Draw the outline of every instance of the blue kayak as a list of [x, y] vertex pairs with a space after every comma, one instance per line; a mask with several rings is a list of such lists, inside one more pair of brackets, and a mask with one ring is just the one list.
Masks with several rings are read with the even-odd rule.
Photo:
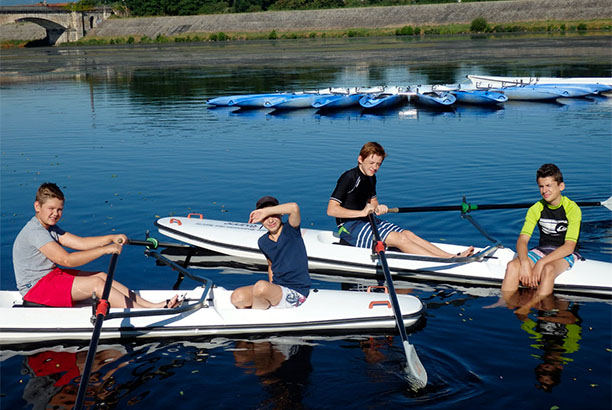
[[405, 96], [401, 94], [389, 94], [382, 93], [378, 94], [368, 94], [359, 99], [359, 104], [365, 109], [383, 109], [392, 107], [397, 105], [404, 101]]
[[321, 94], [314, 93], [310, 94], [303, 94], [289, 95], [268, 100], [264, 103], [265, 107], [270, 108], [281, 110], [300, 109], [307, 108], [311, 108], [313, 102], [321, 96]]
[[339, 109], [354, 106], [359, 104], [359, 100], [365, 95], [363, 94], [338, 94], [334, 95], [330, 95], [320, 96], [310, 105], [314, 108], [321, 109]]
[[254, 97], [259, 95], [261, 94], [248, 94], [246, 95], [238, 95], [222, 96], [207, 100], [207, 104], [214, 106], [221, 107], [225, 107], [230, 106], [230, 101], [232, 101], [237, 98]]
[[418, 104], [430, 107], [437, 108], [447, 108], [451, 106], [456, 102], [456, 97], [448, 92], [434, 92], [420, 93], [418, 91], [411, 101], [413, 101]]
[[456, 97], [456, 102], [463, 104], [488, 105], [505, 103], [508, 99], [508, 97], [502, 93], [493, 91], [483, 90], [458, 90], [451, 93]]
[[272, 94], [261, 94], [253, 96], [236, 97], [229, 102], [228, 106], [236, 106], [242, 108], [248, 108], [253, 109], [266, 107], [265, 102], [274, 99], [283, 98], [288, 96], [292, 94], [278, 93]]

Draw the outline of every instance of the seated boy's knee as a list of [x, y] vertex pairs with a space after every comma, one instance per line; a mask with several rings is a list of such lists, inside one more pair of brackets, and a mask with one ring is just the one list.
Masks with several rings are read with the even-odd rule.
[[230, 300], [233, 305], [240, 305], [242, 301], [243, 303], [244, 298], [242, 292], [235, 290], [234, 290], [230, 296]]
[[260, 296], [265, 293], [268, 287], [269, 283], [268, 281], [261, 280], [257, 282], [256, 282], [254, 286], [253, 287], [253, 294], [256, 296]]

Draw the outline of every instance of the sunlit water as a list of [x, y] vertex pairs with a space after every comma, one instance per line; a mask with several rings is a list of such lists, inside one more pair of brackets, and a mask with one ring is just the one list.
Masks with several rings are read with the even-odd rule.
[[[41, 81], [6, 84], [0, 89], [1, 173], [1, 288], [14, 289], [10, 247], [17, 233], [32, 214], [35, 189], [44, 181], [57, 181], [67, 196], [62, 228], [83, 236], [122, 232], [133, 238], [143, 238], [147, 230], [160, 239], [152, 224], [157, 217], [198, 212], [212, 219], [245, 221], [256, 199], [265, 194], [300, 203], [304, 226], [332, 230], [335, 222], [324, 213], [339, 173], [355, 165], [360, 145], [372, 139], [383, 144], [389, 155], [379, 173], [378, 198], [389, 206], [457, 205], [465, 194], [471, 203], [525, 202], [539, 199], [534, 172], [543, 162], [554, 162], [563, 170], [570, 199], [592, 201], [608, 199], [612, 186], [612, 99], [600, 97], [551, 103], [508, 103], [501, 111], [462, 106], [453, 112], [428, 111], [408, 104], [386, 112], [369, 115], [353, 109], [328, 115], [309, 110], [278, 114], [265, 110], [238, 112], [228, 109], [207, 109], [205, 99], [224, 94], [356, 85], [407, 84], [435, 79], [446, 83], [462, 81], [465, 73], [491, 73], [492, 62], [481, 55], [494, 52], [497, 44], [465, 39], [462, 52], [474, 55], [470, 63], [454, 62], [450, 44], [443, 65], [363, 57], [359, 64], [341, 59], [326, 60], [322, 69], [312, 57], [302, 64], [254, 64], [200, 65], [186, 57], [193, 48], [181, 49], [181, 58], [167, 59], [168, 49], [137, 50], [145, 68], [134, 62], [120, 68], [118, 60], [100, 67], [90, 62], [108, 49], [69, 50], [57, 57], [57, 49], [22, 52], [36, 61], [30, 70], [55, 73]], [[438, 408], [607, 408], [611, 402], [610, 361], [611, 338], [610, 305], [604, 300], [580, 300], [557, 295], [544, 306], [522, 317], [506, 307], [497, 307], [499, 290], [416, 285], [399, 281], [395, 287], [410, 289], [428, 305], [425, 322], [408, 334], [430, 376], [425, 391], [413, 394], [401, 376], [403, 352], [397, 336], [355, 335], [332, 338], [278, 338], [244, 341], [220, 339], [100, 345], [92, 384], [98, 406], [114, 408], [158, 408], [180, 406], [188, 408], [386, 408], [409, 407]], [[83, 363], [87, 346], [2, 349], [0, 408], [70, 407], [78, 384], [78, 363]], [[433, 241], [480, 245], [488, 242], [456, 213], [393, 214], [387, 218]], [[495, 69], [495, 74], [567, 75], [574, 70], [585, 76], [610, 76], [609, 59], [586, 65], [565, 55], [562, 47], [548, 65], [529, 59], [506, 61]], [[175, 281], [175, 274], [145, 258], [141, 248], [126, 248], [120, 257], [116, 278], [132, 288], [169, 288]], [[585, 257], [609, 261], [612, 254], [611, 212], [595, 207], [583, 209], [582, 245]], [[475, 219], [508, 247], [513, 247], [522, 223], [524, 209], [476, 212]], [[220, 267], [197, 272], [230, 289], [264, 277], [262, 273]], [[57, 74], [57, 61], [70, 62], [68, 55], [78, 55], [83, 67], [71, 65], [78, 77]], [[316, 287], [338, 289], [341, 285], [316, 277]], [[88, 269], [107, 270], [108, 258], [89, 264]], [[516, 39], [517, 51], [528, 44]]]

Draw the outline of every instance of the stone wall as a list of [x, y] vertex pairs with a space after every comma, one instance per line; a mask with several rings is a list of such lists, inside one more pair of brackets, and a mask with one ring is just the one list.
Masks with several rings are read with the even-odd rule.
[[[90, 32], [89, 35], [107, 37], [132, 36], [147, 36], [153, 38], [159, 35], [183, 35], [195, 33], [238, 32], [249, 32], [292, 31], [340, 30], [360, 28], [386, 28], [401, 27], [407, 25], [416, 26], [457, 23], [470, 23], [475, 17], [483, 17], [490, 23], [499, 23], [529, 21], [612, 19], [612, 8], [609, 0], [516, 0], [488, 2], [439, 4], [433, 5], [380, 7], [302, 11], [285, 11], [237, 14], [109, 19]], [[0, 38], [5, 38], [2, 28], [0, 26]]]

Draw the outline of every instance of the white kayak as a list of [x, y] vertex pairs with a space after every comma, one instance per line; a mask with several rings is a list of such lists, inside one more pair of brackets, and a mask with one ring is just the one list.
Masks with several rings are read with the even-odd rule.
[[[394, 277], [411, 281], [441, 282], [450, 284], [500, 286], [503, 279], [507, 263], [514, 258], [515, 252], [498, 244], [493, 244], [484, 248], [476, 248], [474, 257], [445, 259], [406, 254], [389, 249], [386, 253], [389, 267]], [[261, 225], [227, 221], [205, 219], [199, 214], [191, 214], [187, 217], [168, 217], [159, 219], [155, 223], [161, 234], [196, 247], [205, 249], [238, 258], [243, 261], [260, 265], [267, 264], [257, 245], [257, 239], [267, 231]], [[370, 249], [341, 245], [337, 236], [331, 231], [302, 228], [302, 233], [309, 260], [309, 270], [313, 273], [334, 276], [356, 277], [366, 279], [382, 278], [382, 269], [377, 257]], [[555, 290], [581, 294], [592, 294], [612, 296], [612, 264], [594, 260], [576, 261], [572, 269], [560, 275], [555, 282]], [[442, 249], [453, 254], [465, 250], [465, 246], [435, 243]]]
[[[129, 338], [193, 337], [214, 336], [255, 336], [277, 334], [306, 334], [353, 333], [359, 331], [394, 330], [396, 323], [389, 295], [377, 287], [362, 291], [351, 291], [312, 289], [306, 301], [300, 307], [289, 309], [237, 309], [230, 302], [231, 290], [215, 286], [208, 280], [202, 279], [203, 285], [189, 291], [171, 290], [142, 290], [137, 293], [151, 301], [167, 300], [177, 294], [185, 297], [180, 307], [171, 309], [111, 308], [102, 325], [100, 338], [109, 340]], [[56, 340], [90, 340], [94, 326], [92, 322], [92, 308], [90, 304], [69, 308], [43, 307], [25, 307], [18, 291], [0, 291], [0, 345], [40, 342]], [[424, 313], [425, 307], [419, 299], [413, 296], [400, 294], [398, 298], [406, 327], [413, 326]], [[154, 252], [147, 251], [161, 259], [165, 259]], [[191, 277], [196, 276], [182, 270]]]

